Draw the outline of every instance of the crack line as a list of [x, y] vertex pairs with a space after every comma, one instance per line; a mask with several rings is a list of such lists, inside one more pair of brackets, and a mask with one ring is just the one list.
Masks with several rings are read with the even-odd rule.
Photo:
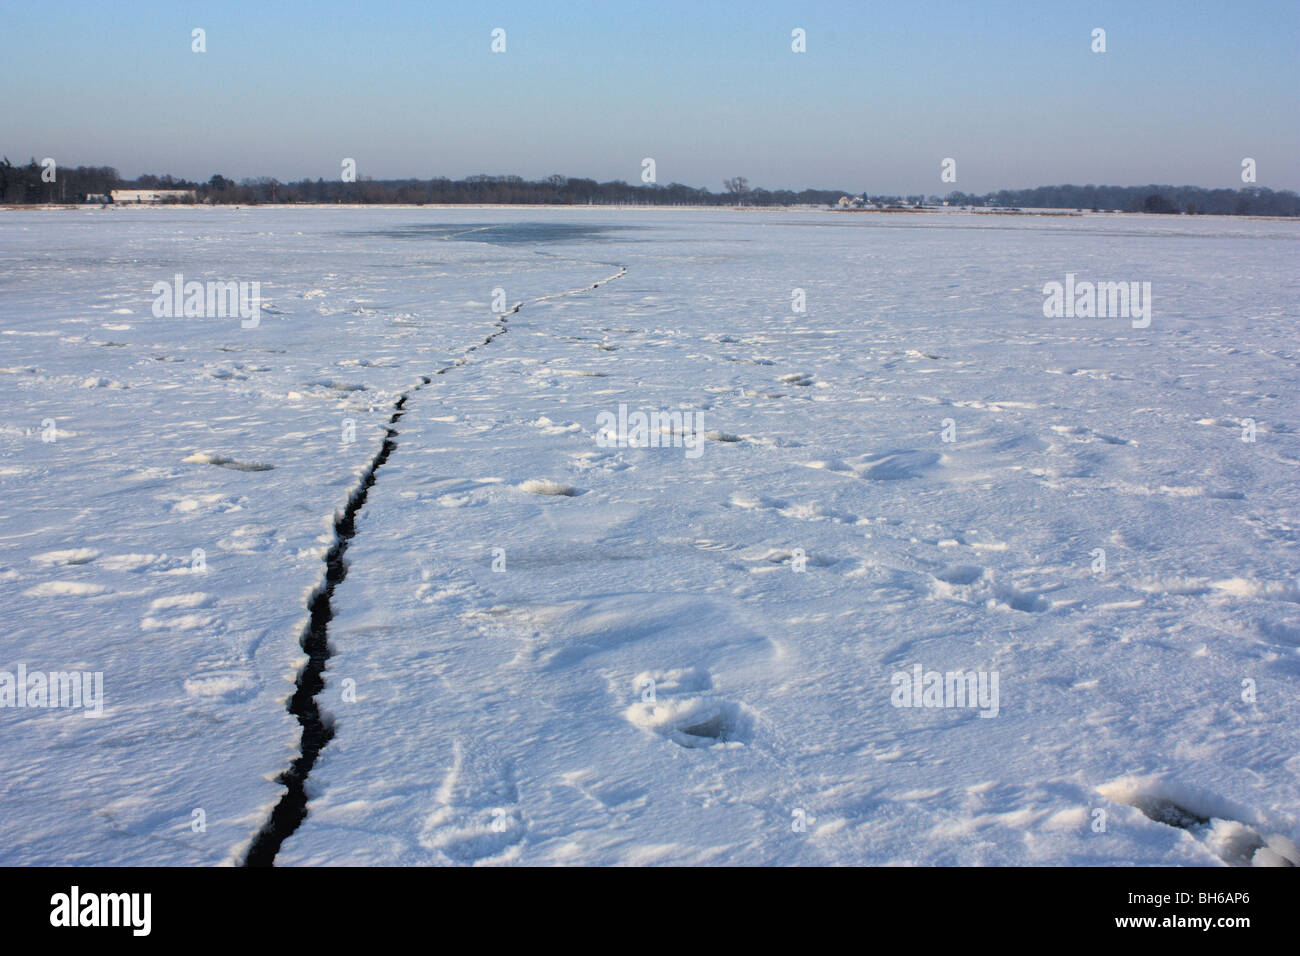
[[[356, 517], [364, 506], [378, 471], [394, 452], [399, 431], [394, 427], [402, 419], [409, 396], [433, 382], [431, 375], [423, 375], [420, 382], [396, 399], [383, 442], [350, 496], [342, 513], [336, 514], [334, 525], [335, 539], [325, 557], [326, 571], [324, 583], [313, 591], [308, 603], [309, 621], [299, 642], [309, 659], [297, 677], [295, 691], [286, 705], [302, 726], [300, 753], [277, 780], [287, 788], [264, 825], [254, 837], [243, 864], [249, 867], [271, 867], [285, 839], [294, 833], [307, 816], [306, 782], [320, 753], [334, 736], [334, 727], [323, 719], [315, 697], [324, 689], [324, 674], [329, 657], [328, 624], [333, 616], [331, 600], [336, 587], [346, 578], [348, 569], [344, 556], [356, 530]], [[583, 287], [519, 302], [496, 320], [496, 330], [449, 365], [436, 369], [432, 375], [440, 375], [467, 362], [468, 355], [509, 331], [507, 319], [529, 305], [595, 289], [626, 274], [627, 268], [622, 265], [617, 273]]]

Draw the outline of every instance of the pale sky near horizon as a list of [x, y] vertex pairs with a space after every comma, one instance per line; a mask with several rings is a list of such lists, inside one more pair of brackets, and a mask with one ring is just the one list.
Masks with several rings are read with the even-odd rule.
[[[380, 178], [517, 174], [533, 180], [553, 173], [639, 183], [643, 157], [655, 158], [658, 180], [720, 189], [723, 177], [745, 175], [753, 186], [926, 194], [1065, 184], [1241, 186], [1241, 159], [1256, 159], [1259, 186], [1300, 189], [1300, 0], [1189, 0], [825, 2], [490, 3], [367, 2], [65, 2], [39, 6], [0, 0], [0, 152], [16, 163], [51, 156], [63, 165], [113, 165], [129, 178], [148, 171], [205, 180], [212, 175], [338, 178], [342, 157], [356, 158], [359, 174]], [[947, 156], [957, 161], [957, 182], [940, 182], [940, 163]], [[206, 53], [191, 52], [193, 28], [206, 30]], [[806, 30], [807, 53], [791, 51], [793, 29]], [[506, 30], [506, 52], [492, 53], [492, 29]], [[1096, 27], [1106, 29], [1106, 53], [1091, 51]]]

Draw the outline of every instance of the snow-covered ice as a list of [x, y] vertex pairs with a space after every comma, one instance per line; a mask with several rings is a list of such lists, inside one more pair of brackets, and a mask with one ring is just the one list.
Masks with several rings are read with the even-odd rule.
[[[1297, 234], [1291, 222], [1181, 217], [838, 214], [818, 211], [264, 208], [0, 213], [1, 670], [103, 672], [103, 717], [69, 709], [0, 708], [0, 863], [238, 863], [284, 789], [276, 780], [297, 753], [301, 728], [285, 707], [304, 659], [299, 643], [339, 513], [381, 446], [396, 401], [406, 394], [392, 449], [368, 492], [333, 600], [322, 707], [336, 729], [308, 779], [308, 818], [282, 845], [276, 863], [1282, 864], [1300, 861], [1300, 468]], [[1121, 318], [1044, 318], [1043, 285], [1078, 280], [1151, 282], [1150, 327]], [[261, 282], [261, 318], [155, 318], [153, 285], [188, 280]], [[986, 693], [973, 707], [896, 706], [914, 674], [963, 671]], [[640, 434], [607, 426], [677, 411]]]

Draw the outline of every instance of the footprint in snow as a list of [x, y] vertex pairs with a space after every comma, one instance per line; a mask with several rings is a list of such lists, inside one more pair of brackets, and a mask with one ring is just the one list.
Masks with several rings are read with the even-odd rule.
[[643, 672], [634, 679], [633, 686], [638, 699], [624, 711], [625, 718], [635, 726], [652, 731], [687, 749], [707, 748], [716, 745], [743, 746], [751, 740], [754, 720], [746, 707], [713, 694], [712, 676], [703, 668], [688, 668], [661, 672]]
[[453, 761], [436, 796], [438, 807], [426, 818], [418, 838], [420, 845], [437, 853], [450, 863], [468, 865], [484, 862], [505, 862], [517, 857], [527, 832], [519, 806], [519, 795], [512, 768], [479, 751], [467, 748], [462, 741], [453, 742]]
[[1153, 822], [1182, 830], [1229, 866], [1300, 866], [1300, 850], [1291, 839], [1260, 824], [1253, 812], [1207, 792], [1161, 777], [1129, 777], [1118, 779], [1098, 788], [1098, 792], [1111, 801], [1133, 807]]
[[275, 466], [256, 462], [244, 462], [229, 457], [207, 453], [196, 453], [182, 460], [186, 463], [198, 463], [209, 464], [233, 470], [252, 472], [272, 470]]

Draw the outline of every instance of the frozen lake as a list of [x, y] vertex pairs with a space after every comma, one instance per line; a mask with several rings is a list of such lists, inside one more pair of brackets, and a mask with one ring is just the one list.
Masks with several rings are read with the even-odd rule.
[[[308, 817], [278, 845], [277, 865], [350, 863], [1261, 864], [1300, 860], [1300, 280], [1296, 223], [1262, 220], [1114, 215], [1036, 217], [709, 210], [316, 208], [0, 211], [0, 628], [0, 864], [241, 863], [286, 788], [277, 780], [299, 753], [303, 727], [285, 707], [307, 658], [300, 645], [342, 516], [353, 532], [327, 606], [329, 655], [316, 705], [333, 731], [307, 778]], [[1149, 283], [1149, 317], [1044, 314], [1045, 284]], [[258, 282], [257, 315], [157, 315], [158, 284]], [[96, 707], [49, 700], [31, 673], [102, 674]]]

